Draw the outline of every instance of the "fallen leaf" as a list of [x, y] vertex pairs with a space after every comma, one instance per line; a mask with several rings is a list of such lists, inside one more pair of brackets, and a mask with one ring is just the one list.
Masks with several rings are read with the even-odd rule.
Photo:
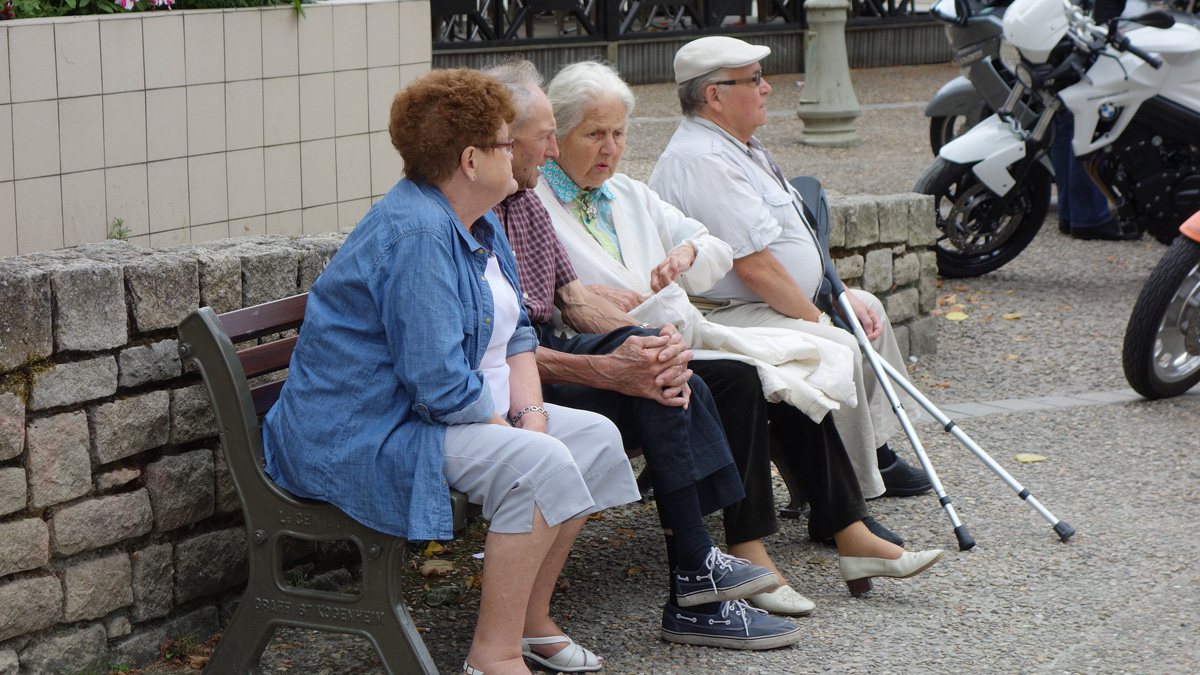
[[1014, 320], [1022, 318], [1021, 314], [1017, 313], [1007, 313], [1002, 315], [1002, 318], [1009, 320]]
[[195, 655], [187, 657], [187, 666], [194, 669], [200, 669], [207, 665], [210, 660], [210, 656]]
[[559, 583], [557, 587], [558, 591], [564, 591], [564, 592], [569, 590], [571, 586], [570, 581], [566, 579], [562, 579]]
[[627, 578], [633, 577], [639, 574], [646, 572], [646, 569], [638, 567], [629, 567], [626, 572]]
[[1115, 261], [1116, 259], [1116, 257], [1114, 256], [1113, 256], [1106, 258], [1107, 262], [1111, 263]]
[[431, 559], [422, 563], [420, 567], [420, 573], [425, 577], [449, 575], [456, 568], [451, 561], [435, 559]]
[[979, 294], [972, 294], [967, 296], [966, 300], [971, 303], [973, 303], [977, 302], [979, 298]]
[[955, 286], [951, 288], [953, 290], [961, 292], [965, 292], [969, 290], [969, 288], [965, 286]]
[[995, 317], [990, 316], [986, 316], [981, 319], [981, 321], [989, 321], [993, 319]]
[[603, 520], [607, 517], [601, 512], [596, 512], [588, 516], [588, 521], [599, 520]]
[[1072, 306], [1068, 305], [1061, 305], [1057, 307], [1057, 309], [1065, 311], [1069, 311], [1069, 310], [1073, 309]]
[[1015, 354], [1007, 354], [1003, 357], [1009, 360], [1015, 360], [1020, 358], [1019, 355]]
[[636, 532], [626, 529], [620, 529], [620, 527], [617, 531], [618, 533], [629, 536], [636, 536]]
[[940, 315], [944, 314], [944, 310], [943, 310], [939, 308], [935, 308], [931, 310], [930, 309], [930, 314], [933, 315]]
[[986, 304], [982, 305], [981, 304], [981, 309], [987, 310], [991, 308], [991, 306]]
[[943, 285], [943, 281], [939, 279], [938, 281], [937, 279], [936, 286], [937, 288], [941, 288]]
[[1015, 341], [1022, 342], [1030, 340], [1032, 338], [1019, 336], [1017, 337], [1013, 337], [1014, 342]]
[[466, 590], [470, 590], [474, 588], [481, 588], [482, 584], [482, 571], [466, 579], [465, 584]]
[[962, 321], [970, 317], [964, 312], [958, 311], [946, 313], [945, 318], [948, 320], [957, 322]]
[[1018, 462], [1025, 463], [1032, 463], [1046, 461], [1046, 457], [1030, 453], [1017, 453], [1014, 457]]
[[1005, 291], [1004, 290], [1004, 294], [1009, 295], [1014, 294], [1015, 291], [1013, 289], [1009, 289]]
[[938, 306], [944, 306], [956, 303], [957, 301], [957, 294], [947, 294], [949, 295], [944, 295], [938, 298], [934, 303]]
[[422, 554], [426, 557], [432, 557], [442, 551], [444, 547], [436, 541], [430, 541]]
[[948, 382], [940, 382], [932, 384], [933, 388], [947, 388], [951, 386], [951, 383], [947, 381]]

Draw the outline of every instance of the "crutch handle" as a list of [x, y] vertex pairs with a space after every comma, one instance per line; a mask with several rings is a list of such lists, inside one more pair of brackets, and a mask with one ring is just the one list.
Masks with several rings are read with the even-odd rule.
[[1063, 543], [1067, 542], [1075, 533], [1075, 529], [1064, 521], [1061, 520], [1053, 525], [1053, 528], [1060, 538]]
[[969, 533], [965, 525], [960, 525], [955, 527], [954, 532], [958, 540], [960, 551], [966, 551], [972, 549], [976, 543], [972, 536]]

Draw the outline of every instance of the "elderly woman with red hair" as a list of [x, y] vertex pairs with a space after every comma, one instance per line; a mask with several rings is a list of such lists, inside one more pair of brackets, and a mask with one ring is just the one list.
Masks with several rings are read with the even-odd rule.
[[491, 207], [518, 188], [511, 167], [513, 104], [506, 87], [480, 72], [461, 69], [434, 72], [411, 83], [393, 102], [389, 131], [404, 161], [405, 177], [367, 212], [312, 288], [302, 329], [280, 400], [263, 421], [267, 472], [295, 495], [331, 502], [359, 521], [381, 531], [415, 540], [451, 539], [450, 487], [466, 493], [490, 521], [478, 622], [463, 672], [469, 675], [529, 674], [521, 655], [532, 644], [548, 646], [567, 671], [599, 670], [601, 659], [564, 636], [549, 615], [549, 597], [574, 540], [589, 513], [639, 498], [618, 430], [602, 416], [543, 403], [534, 354], [537, 342], [520, 301], [515, 260]]

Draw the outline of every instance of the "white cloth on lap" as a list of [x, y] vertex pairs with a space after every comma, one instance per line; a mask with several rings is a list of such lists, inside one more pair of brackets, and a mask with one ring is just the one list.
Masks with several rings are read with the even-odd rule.
[[818, 422], [830, 410], [857, 404], [853, 382], [853, 351], [835, 342], [774, 328], [737, 328], [710, 323], [689, 302], [683, 288], [673, 284], [654, 295], [650, 288], [650, 271], [675, 247], [689, 242], [696, 250], [696, 260], [680, 278], [680, 284], [692, 293], [701, 294], [733, 267], [729, 245], [711, 236], [700, 222], [688, 218], [644, 185], [619, 173], [606, 182], [616, 195], [612, 212], [627, 268], [607, 253], [557, 199], [549, 186], [539, 183], [535, 191], [549, 212], [559, 238], [583, 284], [599, 283], [632, 290], [651, 298], [631, 313], [637, 319], [651, 324], [675, 323], [699, 359], [733, 359], [750, 363], [758, 369], [765, 397], [772, 401], [786, 401]]

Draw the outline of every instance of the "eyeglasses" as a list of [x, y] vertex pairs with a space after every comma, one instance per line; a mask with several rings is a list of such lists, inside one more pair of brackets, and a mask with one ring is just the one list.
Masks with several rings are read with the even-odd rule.
[[756, 86], [760, 85], [763, 79], [763, 75], [760, 70], [751, 77], [739, 79], [713, 82], [713, 84], [720, 85], [731, 85], [748, 84], [752, 83]]
[[503, 149], [508, 154], [512, 154], [515, 141], [513, 138], [509, 138], [507, 142], [501, 142], [482, 144], [474, 146], [483, 149]]

